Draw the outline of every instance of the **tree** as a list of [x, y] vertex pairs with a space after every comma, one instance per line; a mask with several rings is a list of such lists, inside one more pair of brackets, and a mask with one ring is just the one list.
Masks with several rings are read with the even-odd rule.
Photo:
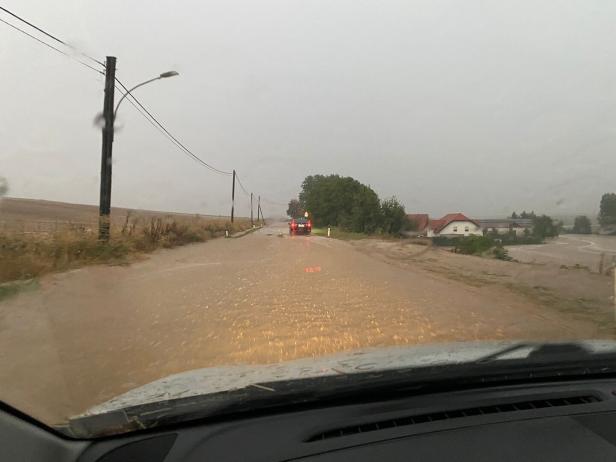
[[515, 217], [513, 215], [512, 218], [529, 219], [534, 219], [537, 217], [534, 211], [532, 211], [529, 213], [524, 210], [523, 210], [520, 215]]
[[409, 229], [411, 225], [406, 213], [404, 206], [399, 203], [395, 197], [383, 200], [381, 203], [381, 228], [384, 233], [391, 234], [398, 234], [402, 231]]
[[556, 235], [561, 235], [559, 234], [563, 233], [564, 227], [564, 222], [561, 220], [557, 220], [553, 222], [556, 229]]
[[616, 224], [616, 193], [605, 193], [601, 199], [600, 206], [600, 210], [598, 218], [600, 224], [603, 226], [614, 224]]
[[588, 217], [584, 216], [576, 216], [574, 222], [573, 230], [572, 228], [573, 233], [582, 234], [591, 234], [591, 223]]
[[381, 221], [381, 205], [377, 194], [369, 187], [350, 177], [342, 177], [338, 175], [312, 175], [305, 178], [299, 197], [301, 207], [311, 213], [315, 226], [339, 226], [349, 231], [370, 233], [376, 231]]
[[8, 183], [8, 182], [5, 177], [0, 177], [0, 197], [1, 197], [7, 194], [9, 190]]
[[291, 199], [289, 202], [287, 212], [286, 212], [289, 217], [293, 218], [297, 218], [303, 216], [304, 212], [298, 199]]
[[511, 218], [513, 219], [517, 219], [518, 217], [517, 213], [515, 211], [511, 214]]
[[346, 209], [339, 216], [339, 220], [338, 224], [345, 229], [356, 232], [371, 233], [376, 232], [381, 222], [381, 214], [380, 201], [377, 194], [369, 187], [358, 183], [358, 187], [351, 195], [351, 202], [346, 204]]
[[558, 236], [559, 233], [558, 224], [553, 222], [552, 218], [546, 215], [542, 215], [533, 218], [533, 235], [541, 239]]

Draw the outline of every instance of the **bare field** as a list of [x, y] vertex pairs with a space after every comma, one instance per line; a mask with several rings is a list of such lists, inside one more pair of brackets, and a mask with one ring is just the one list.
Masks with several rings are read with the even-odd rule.
[[[78, 227], [95, 229], [98, 222], [98, 207], [93, 205], [76, 204], [51, 201], [16, 198], [2, 198], [0, 202], [0, 231], [43, 232], [51, 232], [60, 231], [69, 227]], [[227, 221], [230, 217], [224, 216], [191, 214], [122, 208], [113, 207], [111, 214], [111, 226], [122, 227], [128, 218], [146, 221], [152, 218], [166, 217], [180, 220], [185, 219], [199, 219], [209, 221]]]

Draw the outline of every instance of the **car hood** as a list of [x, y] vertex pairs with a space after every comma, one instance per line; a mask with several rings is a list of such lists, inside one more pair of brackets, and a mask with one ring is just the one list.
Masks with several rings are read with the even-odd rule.
[[[274, 391], [272, 383], [279, 381], [297, 380], [342, 374], [348, 374], [397, 369], [467, 363], [476, 361], [495, 353], [501, 352], [509, 347], [523, 346], [503, 355], [503, 359], [524, 359], [538, 343], [502, 342], [463, 342], [433, 345], [360, 349], [316, 358], [309, 358], [267, 365], [243, 365], [212, 367], [192, 370], [168, 376], [131, 390], [110, 400], [89, 409], [84, 413], [73, 418], [81, 418], [146, 404], [196, 396], [213, 394], [252, 387]], [[593, 353], [616, 353], [616, 341], [585, 341], [576, 343]]]

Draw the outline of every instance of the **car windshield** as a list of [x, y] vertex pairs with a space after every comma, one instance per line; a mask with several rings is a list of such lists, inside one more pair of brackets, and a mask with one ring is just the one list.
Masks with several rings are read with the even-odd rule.
[[[616, 257], [616, 93], [616, 2], [552, 2], [280, 0], [158, 2], [9, 0], [0, 6], [0, 141], [0, 402], [70, 436], [91, 437], [134, 430], [102, 418], [93, 427], [83, 419], [103, 415], [128, 416], [137, 409], [157, 419], [162, 408], [178, 422], [196, 415], [173, 400], [189, 398], [199, 412], [223, 412], [220, 402], [252, 410], [287, 401], [285, 385], [316, 400], [342, 390], [316, 378], [339, 377], [346, 387], [359, 384], [367, 390], [385, 376], [363, 373], [437, 364], [457, 375], [468, 365], [524, 342], [534, 345], [569, 342], [541, 361], [586, 360], [576, 342], [614, 341]], [[499, 361], [480, 361], [481, 366], [494, 371]]]

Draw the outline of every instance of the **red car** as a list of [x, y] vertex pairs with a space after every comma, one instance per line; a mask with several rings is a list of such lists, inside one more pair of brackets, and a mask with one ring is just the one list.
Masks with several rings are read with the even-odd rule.
[[298, 218], [292, 219], [289, 223], [289, 235], [298, 234], [310, 234], [312, 228], [311, 221], [305, 218]]

